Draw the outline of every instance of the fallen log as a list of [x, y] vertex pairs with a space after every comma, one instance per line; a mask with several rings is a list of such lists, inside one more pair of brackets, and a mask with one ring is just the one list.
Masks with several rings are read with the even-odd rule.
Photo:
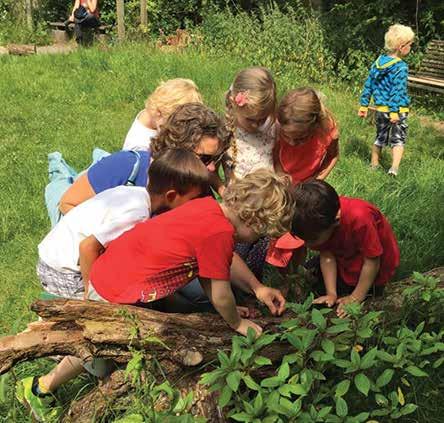
[[7, 47], [9, 54], [14, 55], [22, 55], [20, 56], [36, 54], [36, 45], [13, 44], [8, 44]]
[[[124, 365], [131, 357], [131, 348], [143, 349], [148, 355], [155, 355], [168, 379], [174, 384], [179, 380], [184, 392], [196, 389], [199, 372], [183, 377], [189, 370], [198, 365], [202, 366], [215, 358], [218, 350], [229, 350], [234, 332], [217, 314], [171, 314], [143, 308], [88, 301], [62, 300], [36, 301], [31, 307], [43, 320], [29, 324], [27, 330], [14, 336], [8, 336], [0, 339], [0, 374], [6, 372], [19, 362], [54, 355], [75, 355], [87, 361], [93, 357], [101, 357], [111, 359]], [[110, 380], [78, 401], [74, 402], [64, 421], [90, 421], [91, 413], [95, 413], [108, 402], [129, 394], [130, 387], [121, 378], [121, 372], [117, 372]], [[366, 306], [373, 309], [386, 310], [393, 316], [400, 310], [404, 300], [403, 290], [415, 283], [411, 277], [402, 281], [392, 283], [387, 287], [384, 298], [367, 302]], [[222, 421], [215, 415], [217, 408], [212, 395], [203, 389], [200, 400], [196, 402], [197, 412], [201, 415], [212, 416], [210, 421]], [[281, 359], [288, 351], [288, 346], [276, 342], [262, 350], [261, 354], [275, 362]], [[254, 320], [269, 332], [276, 332], [283, 318], [269, 317]], [[444, 287], [444, 266], [426, 273], [440, 279], [440, 287]]]
[[[219, 349], [229, 349], [234, 332], [218, 315], [209, 313], [181, 314], [166, 313], [144, 308], [89, 301], [63, 300], [39, 301], [32, 304], [31, 309], [44, 320], [28, 324], [27, 330], [16, 335], [0, 338], [0, 374], [7, 372], [17, 363], [47, 356], [58, 355], [75, 355], [85, 360], [95, 357], [110, 358], [121, 364], [126, 362], [132, 357], [128, 347], [143, 348], [153, 353], [159, 354], [172, 365], [193, 366], [213, 360]], [[369, 301], [367, 307], [380, 310], [387, 310], [393, 313], [400, 309], [404, 300], [403, 290], [414, 283], [412, 277], [388, 285], [383, 299]], [[254, 320], [269, 332], [276, 332], [283, 318], [269, 317]], [[278, 360], [285, 351], [279, 351], [279, 345], [274, 344], [272, 349], [265, 352], [270, 359]], [[444, 287], [444, 266], [425, 273], [440, 279], [440, 285]]]

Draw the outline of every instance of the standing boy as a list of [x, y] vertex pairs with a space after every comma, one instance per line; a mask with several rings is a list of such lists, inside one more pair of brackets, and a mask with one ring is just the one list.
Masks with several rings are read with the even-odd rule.
[[309, 180], [295, 187], [295, 202], [296, 206], [292, 226], [292, 234], [304, 240], [309, 248], [320, 251], [320, 271], [325, 287], [325, 294], [313, 302], [317, 304], [326, 304], [331, 307], [338, 303], [337, 313], [340, 318], [346, 316], [344, 305], [353, 302], [363, 302], [370, 290], [376, 294], [381, 293], [384, 287], [393, 276], [399, 264], [400, 255], [396, 239], [388, 220], [374, 205], [360, 199], [339, 196], [331, 185], [321, 180]]
[[389, 144], [392, 149], [392, 165], [387, 174], [397, 176], [407, 137], [407, 131], [408, 127], [407, 120], [409, 109], [410, 99], [407, 93], [408, 65], [401, 59], [410, 53], [415, 34], [411, 28], [400, 24], [391, 25], [385, 36], [385, 47], [388, 54], [383, 54], [373, 63], [363, 89], [360, 101], [361, 106], [358, 113], [360, 117], [366, 118], [371, 97], [376, 107], [376, 138], [372, 148], [371, 167], [375, 170], [379, 165], [380, 156], [383, 147]]

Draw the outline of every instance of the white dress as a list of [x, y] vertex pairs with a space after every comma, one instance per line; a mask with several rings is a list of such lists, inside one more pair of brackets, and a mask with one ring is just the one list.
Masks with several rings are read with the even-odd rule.
[[235, 129], [236, 153], [231, 147], [229, 153], [234, 161], [234, 176], [241, 178], [253, 171], [262, 168], [273, 170], [273, 150], [276, 140], [277, 128], [275, 124], [268, 120], [254, 133], [249, 133], [239, 128]]

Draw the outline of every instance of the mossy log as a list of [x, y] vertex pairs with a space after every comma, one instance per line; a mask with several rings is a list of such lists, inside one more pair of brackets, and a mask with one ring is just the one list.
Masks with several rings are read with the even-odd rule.
[[[36, 301], [31, 307], [43, 320], [30, 323], [25, 331], [13, 336], [0, 338], [0, 374], [9, 371], [16, 363], [52, 355], [74, 355], [86, 360], [96, 357], [110, 358], [124, 365], [131, 357], [130, 346], [145, 350], [150, 354], [155, 355], [169, 380], [179, 386], [184, 392], [197, 389], [201, 394], [195, 404], [195, 411], [215, 422], [220, 421], [213, 396], [201, 387], [197, 388], [197, 381], [204, 365], [215, 358], [218, 350], [229, 350], [234, 333], [217, 314], [170, 314], [142, 308], [87, 301], [62, 300]], [[81, 399], [74, 403], [64, 421], [86, 422], [94, 413], [98, 413], [111, 401], [129, 394], [130, 386], [123, 380], [122, 371], [116, 371], [110, 379]], [[394, 316], [400, 309], [404, 300], [404, 290], [415, 282], [410, 278], [389, 284], [383, 299], [368, 301], [367, 308], [388, 310]], [[288, 351], [288, 346], [278, 343], [274, 343], [261, 351], [261, 355], [268, 357], [273, 361], [279, 361]], [[284, 318], [269, 317], [254, 319], [257, 323], [270, 332], [275, 332]], [[426, 273], [440, 279], [440, 285], [444, 287], [444, 266]]]

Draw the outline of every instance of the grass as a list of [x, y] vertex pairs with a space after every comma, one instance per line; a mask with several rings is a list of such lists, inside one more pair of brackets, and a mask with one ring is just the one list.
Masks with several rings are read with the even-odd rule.
[[[27, 322], [35, 318], [29, 310], [29, 304], [39, 295], [40, 287], [35, 272], [38, 244], [50, 228], [42, 194], [47, 180], [47, 153], [59, 150], [68, 162], [80, 171], [89, 164], [93, 147], [97, 146], [112, 152], [119, 149], [136, 113], [142, 108], [145, 98], [161, 80], [180, 76], [194, 79], [200, 88], [207, 104], [222, 112], [224, 93], [237, 70], [246, 64], [237, 59], [216, 59], [195, 53], [158, 53], [142, 45], [114, 48], [108, 51], [84, 50], [68, 55], [22, 57], [0, 56], [0, 96], [2, 103], [0, 110], [0, 177], [2, 181], [0, 223], [0, 275], [3, 295], [0, 304], [0, 335], [12, 334], [24, 328]], [[421, 126], [416, 115], [411, 115], [409, 139], [399, 178], [391, 179], [383, 171], [371, 172], [369, 168], [369, 151], [374, 135], [374, 126], [356, 117], [357, 98], [348, 87], [332, 83], [318, 88], [327, 96], [328, 105], [337, 117], [341, 132], [341, 159], [329, 180], [341, 194], [367, 199], [380, 207], [392, 223], [401, 248], [401, 266], [397, 276], [408, 276], [413, 270], [424, 271], [444, 263], [444, 240], [442, 207], [444, 195], [443, 135], [430, 128]], [[26, 416], [10, 402], [0, 407], [0, 421], [26, 421]], [[17, 366], [18, 377], [43, 371], [50, 364], [38, 362]], [[288, 74], [277, 80], [280, 93], [303, 82], [295, 76]], [[385, 168], [389, 167], [390, 158], [385, 151], [383, 163]]]

